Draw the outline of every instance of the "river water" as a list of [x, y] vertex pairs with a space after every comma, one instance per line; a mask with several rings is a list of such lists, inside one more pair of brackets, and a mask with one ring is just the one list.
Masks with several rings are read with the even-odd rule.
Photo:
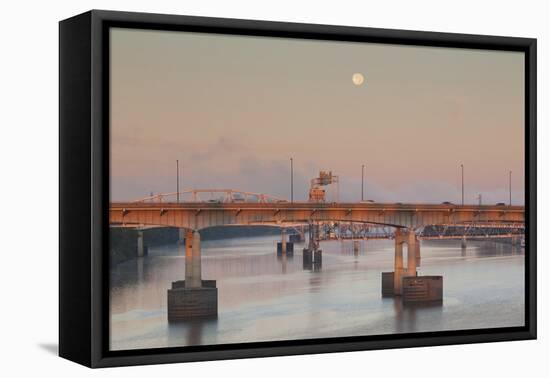
[[184, 279], [185, 266], [184, 251], [176, 245], [152, 248], [148, 257], [128, 261], [111, 268], [111, 290], [110, 349], [114, 350], [317, 338], [517, 326], [524, 326], [524, 252], [521, 248], [493, 241], [469, 241], [466, 250], [461, 249], [459, 240], [423, 241], [421, 247], [421, 264], [418, 275], [443, 275], [444, 304], [425, 307], [404, 307], [398, 299], [381, 297], [381, 272], [393, 270], [393, 240], [371, 240], [362, 243], [359, 253], [353, 253], [351, 241], [322, 241], [323, 259], [321, 270], [304, 270], [301, 252], [303, 244], [296, 244], [294, 258], [276, 257], [276, 236], [201, 241], [203, 279], [216, 279], [218, 289], [218, 319], [169, 324], [167, 320], [167, 290], [173, 281]]

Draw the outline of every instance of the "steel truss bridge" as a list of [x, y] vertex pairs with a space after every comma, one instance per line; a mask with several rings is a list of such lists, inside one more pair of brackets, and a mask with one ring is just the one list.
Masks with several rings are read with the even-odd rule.
[[191, 189], [180, 192], [176, 192], [153, 194], [150, 196], [139, 199], [133, 202], [139, 203], [143, 203], [186, 202], [229, 203], [268, 203], [287, 202], [286, 200], [269, 195], [260, 193], [248, 192], [231, 189]]
[[[523, 236], [525, 232], [525, 225], [522, 223], [501, 224], [497, 223], [465, 223], [463, 224], [435, 225], [422, 227], [416, 231], [417, 238], [421, 240], [444, 239], [470, 239], [481, 238], [485, 239], [496, 238], [509, 238], [519, 236]], [[393, 239], [395, 231], [394, 227], [364, 223], [322, 222], [317, 225], [320, 229], [320, 240], [349, 240], [372, 239]], [[290, 233], [304, 234], [303, 227], [295, 226], [290, 228]]]

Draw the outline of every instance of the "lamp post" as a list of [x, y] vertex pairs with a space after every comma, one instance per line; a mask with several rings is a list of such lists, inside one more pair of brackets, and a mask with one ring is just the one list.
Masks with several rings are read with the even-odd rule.
[[509, 199], [509, 203], [511, 207], [512, 205], [512, 171], [509, 171], [508, 174], [508, 181]]
[[363, 163], [362, 167], [362, 171], [361, 188], [361, 201], [364, 201], [364, 170], [365, 166]]
[[176, 160], [176, 190], [176, 195], [177, 203], [179, 203], [179, 160]]
[[462, 163], [461, 166], [461, 195], [462, 199], [461, 200], [462, 205], [464, 205], [464, 167]]
[[290, 161], [290, 168], [291, 172], [290, 177], [291, 195], [291, 203], [293, 203], [293, 159], [291, 156]]

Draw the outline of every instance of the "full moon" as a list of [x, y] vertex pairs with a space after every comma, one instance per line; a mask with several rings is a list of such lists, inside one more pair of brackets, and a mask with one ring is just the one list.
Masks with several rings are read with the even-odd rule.
[[359, 86], [363, 84], [364, 80], [364, 76], [360, 73], [354, 73], [352, 76], [352, 81], [354, 85]]

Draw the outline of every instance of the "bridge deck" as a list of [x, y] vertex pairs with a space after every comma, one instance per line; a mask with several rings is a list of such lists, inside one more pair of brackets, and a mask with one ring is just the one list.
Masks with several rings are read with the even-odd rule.
[[524, 206], [477, 205], [429, 204], [371, 203], [331, 203], [291, 202], [269, 203], [234, 202], [227, 203], [205, 202], [161, 203], [157, 202], [122, 202], [110, 204], [110, 224], [131, 224], [160, 225], [193, 229], [197, 230], [208, 227], [224, 225], [272, 223], [278, 224], [325, 221], [352, 222], [370, 223], [398, 227], [415, 228], [427, 225], [442, 224], [452, 224], [470, 222], [489, 222], [502, 224], [524, 222]]
[[325, 203], [303, 202], [258, 203], [246, 202], [233, 202], [229, 203], [219, 202], [156, 202], [152, 203], [138, 202], [113, 202], [109, 205], [111, 209], [201, 209], [205, 210], [210, 209], [250, 209], [265, 209], [298, 210], [311, 209], [358, 210], [362, 209], [376, 211], [445, 211], [449, 212], [456, 211], [488, 211], [519, 212], [524, 213], [524, 206], [482, 205], [455, 205], [420, 203], [416, 204], [396, 203]]

